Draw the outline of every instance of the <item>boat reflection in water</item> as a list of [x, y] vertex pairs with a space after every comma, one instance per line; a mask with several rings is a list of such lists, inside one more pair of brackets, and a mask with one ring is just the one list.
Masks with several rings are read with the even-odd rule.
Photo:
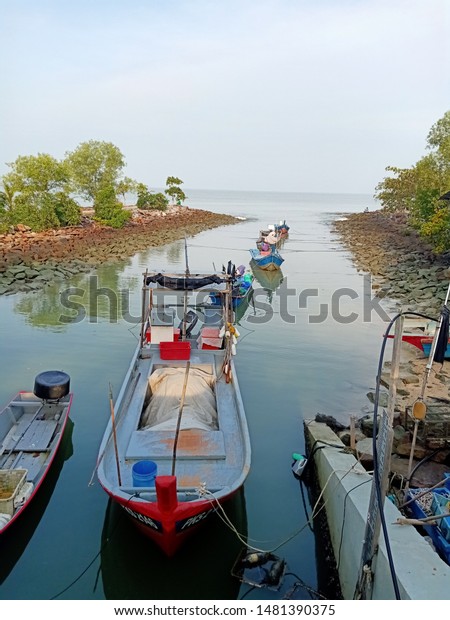
[[284, 277], [281, 269], [269, 271], [270, 270], [264, 270], [258, 267], [256, 263], [252, 260], [250, 264], [255, 279], [258, 283], [267, 293], [268, 302], [272, 301], [273, 294], [283, 281]]
[[72, 436], [74, 424], [70, 417], [67, 420], [62, 440], [51, 466], [37, 493], [19, 519], [8, 528], [0, 538], [0, 585], [6, 580], [25, 550], [42, 518], [48, 505], [63, 467], [64, 462], [68, 460], [73, 454]]
[[101, 557], [101, 573], [105, 598], [109, 600], [128, 600], [132, 599], [151, 600], [235, 600], [238, 596], [241, 582], [230, 574], [237, 557], [246, 545], [247, 525], [244, 490], [240, 489], [224, 506], [225, 513], [241, 536], [243, 543], [239, 540], [235, 532], [221, 520], [217, 514], [207, 521], [199, 532], [188, 540], [172, 559], [167, 557], [162, 551], [135, 528], [131, 527], [128, 519], [123, 510], [115, 503], [109, 500], [106, 512], [102, 534]]

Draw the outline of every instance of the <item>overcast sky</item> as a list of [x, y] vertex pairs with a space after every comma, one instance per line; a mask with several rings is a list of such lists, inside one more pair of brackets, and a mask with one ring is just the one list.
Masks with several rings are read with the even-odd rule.
[[0, 0], [1, 117], [0, 174], [20, 155], [48, 153], [58, 158], [90, 138], [114, 143], [125, 154], [126, 174], [155, 188], [163, 186], [168, 175], [180, 176], [186, 188], [283, 191], [372, 193], [389, 165], [409, 167], [426, 153], [426, 138], [430, 127], [450, 109], [450, 0]]

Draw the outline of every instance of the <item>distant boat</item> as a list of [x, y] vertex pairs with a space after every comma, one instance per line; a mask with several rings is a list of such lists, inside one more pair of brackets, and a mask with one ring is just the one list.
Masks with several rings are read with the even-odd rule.
[[277, 225], [276, 223], [274, 228], [276, 233], [279, 234], [286, 236], [289, 233], [290, 227], [287, 225], [286, 220], [282, 220]]
[[58, 371], [45, 371], [36, 376], [33, 392], [21, 391], [0, 411], [0, 534], [4, 533], [19, 518], [35, 496], [48, 473], [60, 446], [71, 408], [72, 398], [70, 391], [70, 378], [66, 373]]
[[259, 250], [255, 248], [251, 248], [250, 252], [252, 259], [258, 267], [264, 270], [278, 270], [284, 261], [284, 260], [276, 248], [268, 251]]
[[[251, 453], [248, 429], [233, 358], [237, 336], [232, 320], [231, 295], [231, 277], [227, 274], [198, 275], [149, 273], [144, 274], [140, 341], [133, 356], [115, 404], [111, 403], [111, 417], [102, 441], [97, 462], [98, 480], [108, 495], [124, 509], [138, 529], [157, 544], [167, 556], [172, 556], [189, 536], [221, 505], [241, 488], [249, 472]], [[192, 296], [204, 297], [217, 290], [223, 294], [222, 327], [199, 324], [198, 304], [187, 302]], [[184, 309], [180, 327], [174, 327], [174, 308]]]

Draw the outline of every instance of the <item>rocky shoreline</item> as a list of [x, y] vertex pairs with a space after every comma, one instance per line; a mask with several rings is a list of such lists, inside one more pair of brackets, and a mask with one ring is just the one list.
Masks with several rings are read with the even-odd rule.
[[0, 295], [9, 295], [19, 292], [31, 292], [39, 289], [56, 279], [64, 279], [77, 273], [89, 271], [97, 265], [124, 259], [138, 252], [153, 247], [166, 244], [181, 238], [194, 235], [202, 231], [220, 226], [238, 223], [241, 220], [229, 215], [182, 207], [170, 207], [166, 212], [132, 209], [133, 217], [124, 228], [116, 229], [95, 223], [89, 215], [84, 215], [81, 225], [36, 233], [24, 226], [19, 225], [11, 232], [0, 236]]
[[381, 211], [352, 214], [334, 222], [334, 229], [340, 236], [344, 244], [352, 253], [357, 269], [371, 274], [373, 279], [373, 288], [379, 297], [387, 297], [400, 308], [407, 310], [426, 313], [432, 316], [439, 314], [450, 280], [450, 257], [446, 255], [436, 255], [417, 233], [407, 225], [404, 217], [400, 215], [386, 214]]
[[[352, 254], [357, 270], [371, 274], [373, 293], [386, 300], [397, 310], [418, 312], [437, 318], [443, 305], [450, 280], [450, 260], [448, 255], [435, 255], [423, 240], [407, 225], [404, 216], [375, 212], [351, 214], [334, 222], [334, 230]], [[414, 454], [414, 466], [423, 459], [428, 461], [418, 469], [410, 483], [414, 486], [428, 486], [443, 478], [443, 473], [449, 471], [450, 453], [450, 362], [445, 360], [442, 367], [435, 363], [426, 386], [424, 402], [428, 405], [426, 418], [419, 426], [419, 432]], [[404, 480], [407, 475], [414, 423], [411, 413], [413, 404], [420, 395], [428, 358], [418, 348], [403, 342], [395, 403], [393, 456], [391, 462], [392, 475]], [[355, 423], [354, 439], [356, 456], [370, 469], [373, 465], [372, 440], [373, 414], [363, 415]], [[390, 373], [391, 361], [385, 361], [381, 379], [380, 409], [386, 407], [391, 380]], [[348, 429], [338, 429], [345, 444], [349, 445], [350, 437]], [[366, 397], [373, 403], [375, 393], [369, 392]], [[366, 400], [361, 410], [368, 410]]]

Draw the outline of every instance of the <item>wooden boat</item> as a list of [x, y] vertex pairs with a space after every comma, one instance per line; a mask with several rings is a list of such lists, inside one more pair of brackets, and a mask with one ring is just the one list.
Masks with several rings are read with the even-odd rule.
[[66, 461], [73, 457], [73, 446], [72, 439], [74, 424], [69, 415], [61, 442], [51, 466], [35, 497], [17, 523], [1, 538], [0, 587], [14, 569], [40, 524], [49, 504]]
[[277, 224], [275, 224], [274, 228], [276, 233], [285, 236], [287, 236], [289, 232], [290, 228], [287, 224], [286, 220], [282, 220]]
[[[245, 266], [240, 266], [234, 279], [232, 279], [232, 288], [231, 292], [232, 306], [235, 309], [251, 297], [253, 291], [252, 284], [254, 278], [253, 273], [245, 272]], [[222, 307], [224, 302], [221, 293], [216, 291], [210, 294], [210, 297], [212, 305]]]
[[[247, 536], [247, 519], [244, 490], [243, 486], [226, 504], [224, 508], [228, 519], [240, 534], [240, 541], [235, 532], [220, 518], [221, 514], [212, 514], [201, 527], [201, 545], [196, 535], [192, 537], [179, 549], [175, 560], [162, 554], [158, 547], [142, 536], [136, 528], [131, 527], [123, 509], [110, 499], [106, 510], [101, 539], [101, 575], [104, 593], [107, 599], [133, 600], [181, 600], [237, 600], [241, 583], [231, 575], [231, 570]], [[152, 571], [149, 579], [148, 566], [157, 566], [158, 570]], [[123, 572], [117, 567], [127, 567]]]
[[[231, 277], [226, 274], [205, 275], [144, 273], [141, 336], [114, 406], [111, 398], [111, 417], [100, 446], [97, 467], [98, 480], [109, 496], [123, 508], [140, 531], [154, 541], [168, 556], [172, 556], [188, 536], [195, 532], [207, 517], [241, 488], [249, 472], [251, 455], [249, 433], [233, 360], [236, 333], [231, 320]], [[198, 312], [199, 298], [207, 299], [212, 291], [223, 294], [223, 329], [202, 323]], [[175, 309], [183, 309], [179, 328], [175, 327]]]
[[280, 269], [280, 267], [284, 260], [276, 249], [272, 249], [268, 251], [264, 251], [253, 248], [249, 250], [252, 258], [252, 259], [257, 266], [261, 269], [271, 271]]
[[283, 281], [284, 276], [282, 270], [280, 269], [270, 271], [261, 269], [254, 260], [250, 260], [250, 266], [255, 279], [259, 284], [263, 288], [268, 292], [272, 293], [280, 286]]
[[70, 391], [70, 379], [67, 374], [59, 371], [46, 371], [35, 377], [34, 392], [21, 391], [8, 403], [0, 413], [0, 533], [5, 532], [20, 516], [35, 496], [47, 475], [59, 448], [69, 416], [72, 399]]
[[[437, 322], [432, 320], [422, 319], [415, 319], [405, 318], [404, 329], [402, 336], [402, 341], [409, 343], [419, 349], [427, 355], [430, 353], [433, 336], [436, 328]], [[395, 336], [390, 333], [387, 337], [391, 339]], [[447, 354], [450, 358], [450, 347]]]
[[[429, 337], [430, 338], [422, 338], [420, 342], [421, 346], [421, 348], [426, 356], [429, 356], [431, 352], [432, 342], [433, 342], [433, 338]], [[444, 359], [450, 359], [450, 339], [449, 337], [447, 347], [444, 353]]]

